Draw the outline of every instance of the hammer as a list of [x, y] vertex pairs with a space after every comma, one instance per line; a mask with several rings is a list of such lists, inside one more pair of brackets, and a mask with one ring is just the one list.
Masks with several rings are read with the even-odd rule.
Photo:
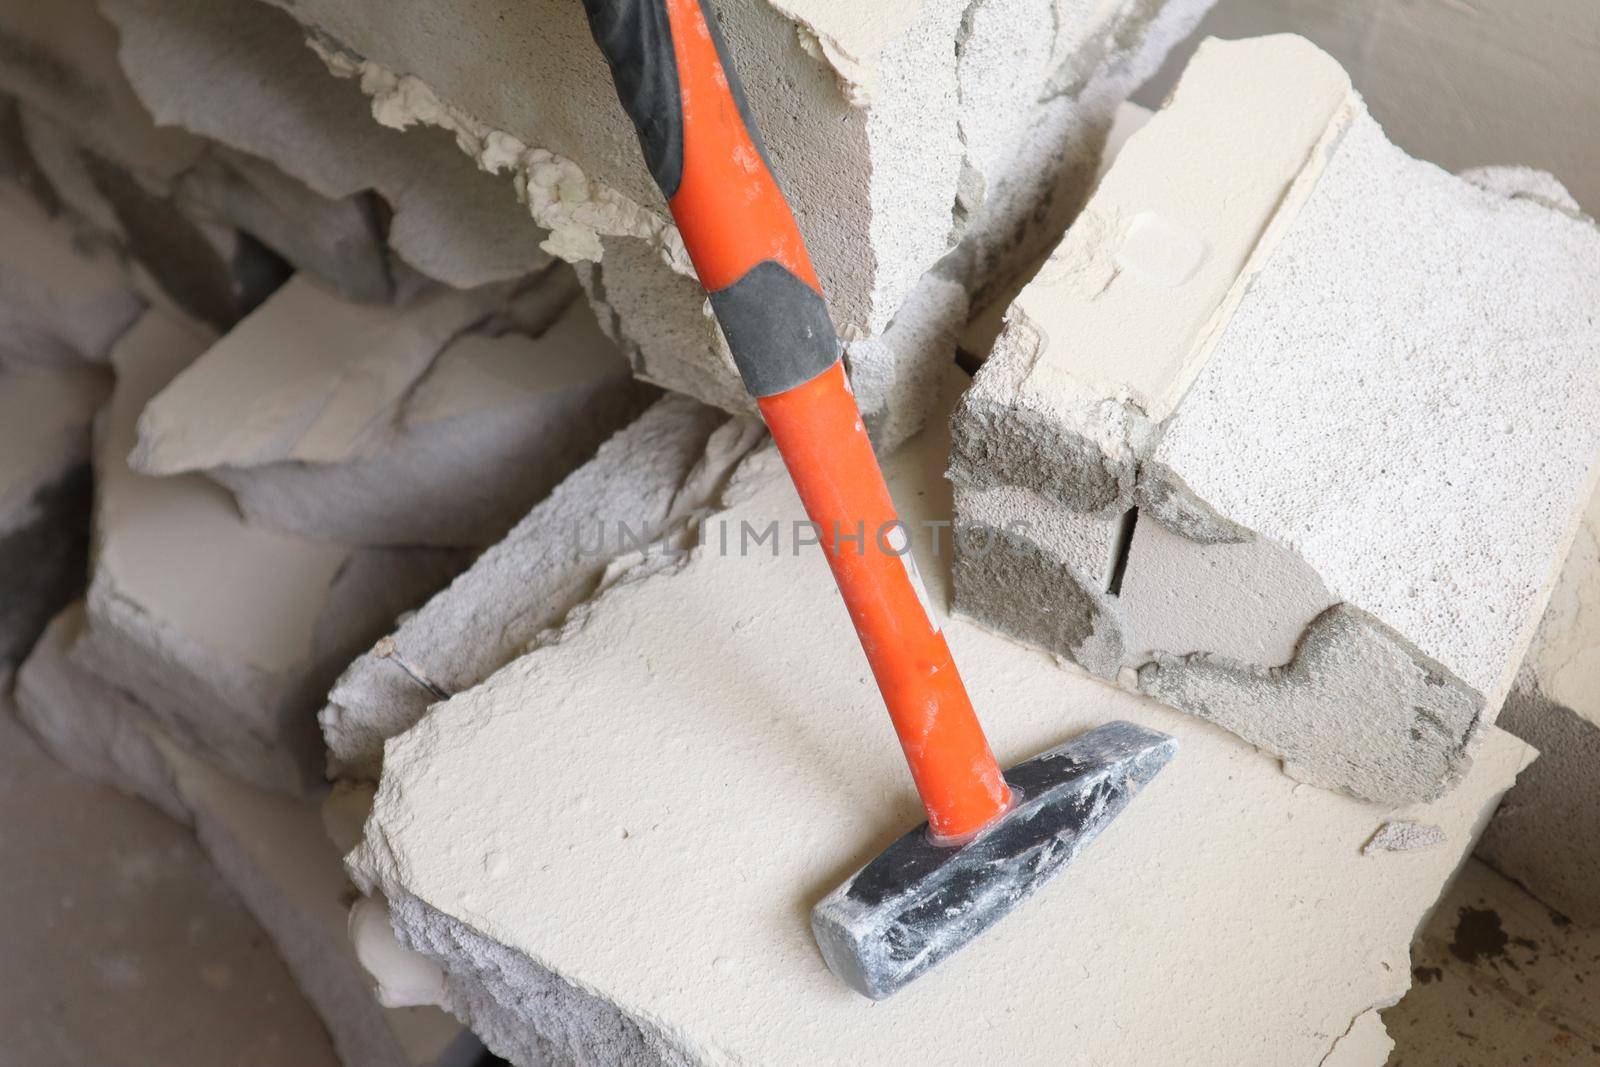
[[621, 103], [635, 125], [648, 169], [662, 191], [748, 391], [753, 395], [817, 534], [891, 718], [928, 818], [814, 906], [812, 930], [827, 966], [846, 984], [875, 1000], [892, 994], [979, 935], [1073, 858], [1165, 764], [1177, 749], [1174, 738], [1125, 722], [1109, 723], [1001, 773], [936, 620], [933, 616], [852, 392], [818, 276], [769, 161], [712, 9], [704, 0], [583, 0], [592, 32], [609, 65]]

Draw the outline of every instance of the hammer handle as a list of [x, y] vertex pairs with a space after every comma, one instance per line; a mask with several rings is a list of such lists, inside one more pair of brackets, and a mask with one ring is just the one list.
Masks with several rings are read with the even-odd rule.
[[900, 524], [849, 385], [824, 296], [799, 229], [774, 176], [711, 7], [702, 0], [584, 0], [594, 37], [607, 58], [621, 101], [636, 127], [648, 167], [664, 195], [747, 388], [757, 402], [817, 533], [883, 697], [935, 834], [955, 839], [979, 830], [1005, 811], [1011, 797], [925, 596], [910, 553], [908, 531]]

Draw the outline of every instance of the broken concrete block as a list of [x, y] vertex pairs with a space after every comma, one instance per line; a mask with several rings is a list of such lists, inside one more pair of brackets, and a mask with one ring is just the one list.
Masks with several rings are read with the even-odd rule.
[[439, 287], [406, 307], [369, 306], [344, 301], [311, 279], [297, 275], [163, 387], [138, 418], [138, 445], [128, 461], [140, 473], [159, 475], [286, 462], [329, 464], [354, 459], [382, 441], [397, 410], [449, 341], [503, 303], [506, 294], [496, 289], [462, 292]]
[[627, 363], [600, 331], [575, 289], [551, 278], [568, 306], [556, 305], [535, 338], [518, 333], [450, 335], [489, 310], [485, 297], [442, 290], [402, 310], [347, 304], [305, 281], [289, 284], [155, 399], [144, 414], [134, 467], [158, 474], [203, 468], [232, 491], [252, 524], [307, 536], [370, 544], [481, 547], [494, 542], [609, 435], [648, 404], [656, 391], [632, 379]]
[[[1050, 244], [1082, 202], [1115, 107], [1208, 8], [1208, 0], [1090, 5], [1044, 0], [1008, 0], [976, 7], [958, 2], [888, 4], [865, 18], [852, 6], [809, 2], [727, 5], [718, 12], [773, 165], [793, 203], [843, 338], [850, 357], [874, 391], [857, 391], [866, 413], [892, 429], [905, 402], [902, 370], [924, 387], [907, 408], [913, 424], [935, 392], [918, 347], [885, 343], [891, 326], [926, 309], [925, 281], [935, 277], [963, 291], [954, 313], [964, 318], [969, 297], [985, 303]], [[690, 272], [681, 240], [649, 175], [580, 8], [548, 1], [475, 16], [431, 0], [398, 25], [345, 0], [279, 3], [310, 28], [312, 42], [335, 72], [359, 78], [380, 123], [443, 126], [487, 169], [510, 173], [534, 217], [552, 233], [546, 247], [565, 259], [602, 262], [595, 302], [618, 313], [615, 334], [645, 378], [737, 412], [747, 409], [724, 344]]]
[[1584, 310], [1600, 299], [1600, 231], [1536, 200], [1492, 194], [1407, 157], [1387, 141], [1337, 65], [1305, 41], [1290, 36], [1204, 44], [1168, 106], [1129, 139], [1076, 224], [1014, 306], [991, 357], [956, 416], [951, 471], [964, 538], [957, 542], [957, 610], [1223, 726], [1282, 757], [1305, 780], [1395, 804], [1439, 795], [1465, 771], [1478, 732], [1495, 716], [1536, 622], [1600, 455], [1600, 375], [1591, 356], [1600, 332]]
[[109, 376], [96, 369], [56, 372], [0, 372], [0, 574], [6, 575], [0, 605], [0, 663], [17, 662], [58, 609], [82, 591], [86, 573], [92, 491], [89, 464], [91, 422], [109, 392]]
[[[349, 865], [364, 887], [384, 892], [403, 942], [444, 964], [447, 1002], [495, 1051], [522, 1065], [550, 1058], [610, 1063], [1031, 1062], [1068, 1045], [1082, 1062], [1124, 1062], [1131, 1047], [1153, 1063], [1318, 1063], [1371, 1007], [1393, 1003], [1408, 985], [1407, 949], [1414, 930], [1530, 749], [1491, 727], [1473, 769], [1449, 797], [1406, 813], [1444, 828], [1450, 843], [1400, 862], [1376, 863], [1359, 855], [1374, 826], [1373, 806], [1291, 780], [1274, 759], [1207, 723], [1052, 664], [1048, 658], [945, 613], [950, 509], [942, 478], [949, 439], [932, 429], [885, 463], [931, 597], [1001, 762], [1009, 765], [1115, 718], [1177, 735], [1182, 753], [1065, 876], [900, 997], [871, 1005], [827, 972], [808, 929], [809, 907], [850, 871], [922, 819], [921, 809], [823, 558], [790, 545], [804, 514], [782, 477], [740, 483], [733, 508], [705, 519], [706, 544], [679, 567], [615, 585], [568, 620], [560, 637], [457, 695], [387, 745], [374, 814]], [[973, 1027], [972, 989], [1025, 990]], [[780, 530], [779, 552], [737, 550], [740, 529]], [[1095, 1012], [1062, 1012], [1062, 1005], [1094, 1002]]]
[[374, 189], [394, 210], [387, 229], [389, 246], [406, 262], [428, 276], [464, 288], [517, 277], [548, 265], [551, 257], [538, 247], [546, 235], [518, 206], [509, 183], [482, 172], [438, 130], [407, 137], [374, 124], [359, 89], [330, 79], [294, 20], [252, 0], [194, 0], [179, 3], [149, 0], [112, 0], [102, 6], [121, 34], [120, 59], [138, 96], [164, 126], [180, 127], [268, 161], [328, 199], [341, 200]]
[[529, 648], [593, 593], [611, 567], [664, 540], [680, 536], [701, 510], [714, 506], [731, 471], [761, 435], [758, 426], [680, 396], [668, 395], [601, 446], [596, 455], [566, 478], [496, 545], [370, 651], [356, 659], [335, 683], [320, 717], [334, 775], [377, 781], [385, 740], [413, 726], [435, 702], [477, 684]]
[[156, 478], [134, 472], [124, 460], [135, 443], [135, 420], [148, 401], [214, 340], [206, 329], [151, 310], [112, 349], [118, 383], [96, 434], [97, 493], [88, 632], [74, 654], [103, 678], [135, 695], [189, 750], [250, 782], [283, 791], [302, 792], [321, 780], [321, 749], [313, 710], [341, 666], [397, 616], [443, 584], [463, 562], [458, 553], [421, 549], [360, 549], [277, 534], [245, 525], [224, 488], [199, 475]]
[[1593, 844], [1600, 839], [1600, 494], [1592, 498], [1525, 661], [1498, 720], [1503, 727], [1539, 747], [1544, 756], [1504, 802], [1485, 833], [1477, 854], [1550, 906], [1576, 920], [1600, 929], [1600, 858]]
[[57, 758], [94, 779], [150, 800], [178, 821], [192, 826], [213, 863], [273, 940], [299, 985], [323, 1020], [343, 1063], [395, 1067], [441, 1067], [472, 1062], [476, 1044], [448, 1016], [432, 1008], [382, 1009], [376, 1004], [345, 932], [347, 882], [316, 805], [274, 796], [233, 779], [187, 754], [136, 700], [77, 665], [74, 650], [85, 620], [81, 604], [58, 617], [19, 675], [18, 704], [23, 718]]
[[145, 302], [135, 293], [114, 253], [77, 240], [72, 227], [65, 220], [52, 218], [19, 188], [8, 184], [0, 187], [0, 228], [7, 236], [0, 244], [0, 366], [43, 369], [104, 362], [112, 344], [142, 312]]

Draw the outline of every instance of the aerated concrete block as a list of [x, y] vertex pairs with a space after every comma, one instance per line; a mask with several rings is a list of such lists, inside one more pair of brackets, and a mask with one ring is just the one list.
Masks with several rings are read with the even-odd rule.
[[226, 490], [200, 475], [153, 477], [132, 471], [125, 459], [135, 443], [135, 422], [148, 401], [215, 340], [209, 331], [164, 312], [150, 310], [115, 346], [111, 356], [118, 380], [108, 411], [96, 428], [96, 501], [88, 632], [79, 647], [79, 659], [103, 678], [137, 697], [189, 751], [258, 786], [298, 793], [321, 781], [321, 750], [313, 711], [341, 666], [395, 618], [439, 587], [465, 562], [458, 553], [439, 550], [356, 548], [273, 533], [245, 525]]
[[1393, 803], [1436, 797], [1464, 774], [1477, 738], [1499, 708], [1541, 612], [1600, 456], [1599, 327], [1588, 310], [1600, 299], [1600, 232], [1547, 197], [1494, 193], [1409, 158], [1387, 141], [1337, 64], [1302, 39], [1285, 36], [1203, 44], [1169, 105], [1129, 140], [1072, 229], [1010, 311], [1001, 338], [956, 415], [951, 465], [959, 523], [976, 534], [958, 542], [958, 611], [1225, 727], [1280, 756], [1306, 781]]
[[1529, 890], [1539, 900], [1578, 921], [1600, 930], [1600, 802], [1600, 496], [1598, 492], [1590, 501], [1585, 517], [1524, 663], [1498, 720], [1502, 727], [1537, 746], [1543, 754], [1497, 812], [1479, 846], [1478, 855]]
[[266, 793], [231, 778], [187, 754], [137, 700], [84, 669], [75, 661], [85, 617], [81, 603], [60, 614], [18, 675], [19, 714], [56, 758], [91, 778], [149, 800], [179, 822], [192, 826], [213, 863], [270, 937], [326, 1027], [344, 1064], [380, 1067], [461, 1067], [473, 1061], [476, 1044], [455, 1022], [432, 1006], [385, 1011], [375, 1000], [346, 930], [348, 883], [316, 805]]
[[610, 439], [462, 575], [350, 665], [334, 685], [320, 717], [333, 772], [340, 777], [377, 781], [385, 741], [414, 725], [435, 702], [472, 687], [546, 637], [611, 574], [653, 549], [657, 562], [679, 546], [699, 512], [716, 505], [731, 472], [760, 436], [759, 426], [681, 396], [667, 395]]
[[0, 370], [0, 575], [4, 575], [0, 607], [0, 664], [19, 661], [53, 614], [82, 591], [86, 576], [91, 492], [89, 465], [91, 422], [109, 392], [109, 375], [95, 368], [54, 372]]
[[[1530, 749], [1490, 727], [1475, 765], [1449, 797], [1399, 813], [1293, 781], [1271, 757], [1207, 723], [1052, 664], [1049, 658], [945, 613], [949, 580], [931, 534], [951, 517], [942, 477], [949, 439], [932, 429], [885, 463], [929, 596], [1002, 765], [1011, 765], [1117, 718], [1177, 736], [1180, 753], [1065, 875], [896, 998], [874, 1004], [845, 987], [825, 967], [807, 925], [812, 904], [924, 817], [821, 552], [789, 544], [803, 511], [782, 476], [736, 484], [736, 505], [705, 520], [706, 544], [679, 567], [614, 585], [569, 618], [560, 638], [511, 663], [388, 742], [374, 812], [349, 865], [364, 887], [384, 892], [404, 942], [441, 962], [448, 1006], [513, 1063], [1049, 1063], [1141, 1060], [1198, 1065], [1315, 1064], [1371, 1036], [1376, 1007], [1392, 1004], [1411, 981], [1406, 953], [1413, 933]], [[1448, 840], [1437, 848], [1384, 858], [1360, 853], [1381, 824], [1403, 817], [1439, 826]], [[734, 548], [745, 524], [782, 530], [779, 553]], [[973, 1005], [979, 989], [1004, 990], [1003, 1007]], [[748, 463], [771, 469], [766, 449]]]
[[[986, 302], [1050, 244], [1083, 201], [1114, 109], [1209, 7], [1209, 0], [1095, 3], [1084, 0], [1010, 0], [974, 5], [961, 0], [900, 0], [863, 7], [824, 0], [718, 4], [717, 12], [776, 172], [792, 200], [854, 367], [865, 372], [859, 394], [868, 417], [903, 438], [927, 412], [940, 366], [950, 362], [959, 328], [943, 330], [933, 352], [890, 333], [927, 334], [930, 321], [967, 318], [969, 301]], [[413, 0], [381, 17], [351, 0], [301, 0], [277, 4], [306, 25], [313, 44], [336, 73], [359, 79], [378, 121], [390, 126], [441, 125], [486, 169], [510, 175], [533, 217], [551, 232], [545, 248], [572, 261], [599, 261], [590, 298], [616, 315], [615, 334], [646, 378], [734, 411], [748, 410], [723, 341], [695, 283], [680, 238], [649, 175], [580, 6], [550, 0], [470, 13], [442, 0]]]

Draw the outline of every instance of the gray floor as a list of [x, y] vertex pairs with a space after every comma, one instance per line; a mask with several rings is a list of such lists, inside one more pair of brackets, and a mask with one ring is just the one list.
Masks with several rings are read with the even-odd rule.
[[1573, 924], [1476, 859], [1470, 862], [1412, 948], [1413, 988], [1399, 1004], [1382, 1015], [1396, 1046], [1389, 1067], [1510, 1067], [1523, 1064], [1547, 1067], [1600, 1064], [1600, 932]]
[[0, 810], [0, 897], [7, 909], [0, 933], [0, 1067], [335, 1067], [337, 1062], [325, 1032], [261, 930], [212, 869], [190, 833], [148, 805], [84, 781], [46, 756], [14, 716], [7, 686], [0, 683]]

